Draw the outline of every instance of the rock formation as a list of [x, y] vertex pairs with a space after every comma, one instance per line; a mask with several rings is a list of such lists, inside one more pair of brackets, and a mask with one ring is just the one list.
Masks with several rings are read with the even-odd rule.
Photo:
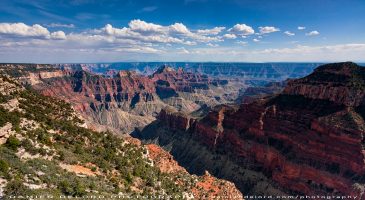
[[139, 140], [129, 137], [123, 137], [107, 132], [98, 132], [85, 128], [70, 104], [52, 97], [47, 97], [40, 94], [28, 87], [23, 87], [20, 83], [4, 74], [0, 74], [0, 199], [32, 199], [36, 198], [49, 199], [65, 197], [79, 199], [97, 198], [114, 199], [230, 199], [243, 199], [242, 194], [238, 191], [233, 183], [215, 178], [208, 174], [201, 177], [190, 174], [175, 162], [173, 157], [158, 146], [152, 145], [144, 146]]
[[154, 142], [170, 150], [179, 163], [186, 168], [189, 172], [202, 173], [207, 170], [214, 175], [234, 182], [243, 194], [258, 194], [275, 195], [279, 194], [312, 195], [355, 195], [364, 199], [365, 156], [364, 152], [364, 115], [365, 69], [349, 62], [324, 65], [319, 67], [309, 76], [299, 79], [290, 81], [282, 93], [269, 97], [242, 104], [238, 107], [226, 106], [219, 106], [212, 110], [204, 118], [197, 118], [168, 111], [162, 111], [158, 117], [160, 120], [133, 134], [147, 142]]
[[87, 123], [89, 127], [98, 130], [104, 130], [108, 129], [117, 132], [128, 133], [132, 131], [137, 127], [142, 127], [152, 122], [160, 111], [161, 109], [166, 107], [187, 113], [197, 110], [202, 106], [208, 105], [212, 106], [233, 101], [238, 92], [238, 88], [230, 86], [227, 80], [213, 79], [207, 76], [196, 73], [185, 72], [181, 68], [177, 70], [167, 66], [161, 66], [152, 76], [147, 76], [139, 74], [133, 71], [123, 70], [105, 75], [91, 73], [89, 69], [82, 64], [78, 65], [62, 65], [57, 67], [50, 65], [38, 65], [6, 64], [0, 66], [0, 70], [17, 78], [24, 84], [29, 84], [35, 89], [48, 96], [52, 96], [64, 99], [72, 104], [74, 109], [80, 113]]

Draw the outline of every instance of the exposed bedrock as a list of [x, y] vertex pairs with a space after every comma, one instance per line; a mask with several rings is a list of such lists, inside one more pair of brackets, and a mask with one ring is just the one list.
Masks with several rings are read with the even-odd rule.
[[310, 75], [301, 79], [290, 81], [281, 94], [243, 104], [238, 107], [220, 106], [212, 110], [204, 118], [194, 118], [178, 113], [163, 111], [159, 114], [158, 120], [144, 129], [135, 132], [134, 136], [141, 138], [145, 141], [159, 144], [172, 153], [179, 163], [193, 173], [201, 173], [205, 170], [218, 177], [234, 182], [243, 194], [277, 194], [281, 193], [315, 195], [323, 194], [344, 195], [363, 195], [365, 181], [364, 146], [364, 133], [365, 129], [363, 117], [364, 111], [364, 69], [353, 63], [339, 63], [321, 66]]

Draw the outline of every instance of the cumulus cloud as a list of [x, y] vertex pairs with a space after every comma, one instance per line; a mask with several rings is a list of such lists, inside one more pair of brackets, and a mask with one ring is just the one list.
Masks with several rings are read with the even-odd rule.
[[225, 28], [226, 27], [214, 27], [216, 28], [208, 29], [204, 29], [200, 30], [202, 29], [197, 30], [197, 34], [198, 33], [202, 35], [217, 35], [222, 32]]
[[299, 30], [303, 30], [307, 28], [303, 26], [302, 26], [298, 26], [297, 29]]
[[266, 26], [264, 27], [259, 27], [260, 34], [266, 34], [280, 31], [280, 29], [272, 26]]
[[238, 37], [234, 34], [224, 34], [223, 37], [227, 39], [235, 39]]
[[164, 33], [167, 34], [172, 35], [177, 34], [186, 38], [187, 38], [198, 41], [199, 42], [209, 42], [216, 41], [214, 42], [221, 41], [220, 37], [216, 37], [206, 36], [206, 34], [202, 34], [198, 32], [196, 32], [196, 33], [189, 30], [184, 24], [180, 23], [175, 23], [175, 24], [168, 26], [167, 27], [168, 31], [169, 29], [168, 33]]
[[308, 36], [315, 36], [321, 34], [317, 31], [312, 31], [305, 34]]
[[[96, 29], [89, 29], [78, 32], [66, 33], [60, 30], [51, 31], [41, 25], [27, 25], [23, 23], [0, 23], [0, 59], [4, 62], [10, 61], [27, 62], [69, 62], [119, 61], [124, 58], [138, 60], [162, 60], [170, 58], [177, 60], [183, 59], [201, 61], [207, 60], [212, 61], [283, 61], [314, 61], [322, 59], [339, 59], [354, 60], [362, 58], [365, 52], [365, 44], [352, 44], [321, 46], [298, 46], [294, 48], [268, 49], [261, 50], [265, 47], [264, 42], [260, 43], [261, 37], [265, 38], [260, 29], [257, 35], [251, 36], [256, 32], [247, 25], [238, 24], [224, 32], [224, 28], [216, 27], [209, 29], [190, 29], [182, 23], [173, 23], [169, 25], [162, 25], [133, 19], [128, 25], [120, 27], [114, 27], [111, 23]], [[241, 46], [247, 45], [247, 41], [238, 41], [247, 37], [248, 42], [259, 42], [260, 46], [256, 51], [246, 49]], [[219, 44], [225, 39], [234, 39], [235, 45], [228, 46]], [[311, 35], [319, 35], [318, 31], [307, 32]], [[285, 31], [284, 34], [291, 35], [291, 31]], [[24, 58], [19, 58], [19, 53], [24, 54]], [[39, 60], [25, 60], [30, 58], [36, 58]]]
[[288, 31], [286, 31], [283, 33], [289, 36], [294, 36], [295, 34], [295, 33]]
[[164, 30], [163, 26], [152, 23], [148, 23], [144, 21], [137, 19], [138, 20], [133, 20], [129, 22], [129, 24], [130, 30], [134, 31], [149, 32], [163, 32]]
[[29, 26], [23, 23], [0, 23], [0, 34], [4, 34], [22, 37], [48, 37], [50, 34], [50, 32], [45, 28], [38, 24], [32, 25], [34, 26]]
[[50, 37], [53, 39], [60, 40], [65, 40], [66, 38], [66, 34], [62, 31], [57, 31], [52, 33], [51, 33]]
[[0, 35], [4, 35], [5, 37], [12, 38], [31, 38], [46, 39], [50, 39], [61, 40], [66, 39], [66, 34], [62, 31], [51, 32], [46, 28], [38, 24], [35, 24], [31, 26], [27, 25], [23, 23], [0, 23]]
[[[178, 43], [183, 44], [185, 43], [183, 39], [181, 39], [167, 35], [168, 34], [160, 34], [164, 32], [163, 31], [158, 29], [162, 28], [164, 27], [158, 27], [158, 25], [154, 25], [150, 26], [147, 22], [146, 24], [138, 25], [137, 26], [133, 25], [132, 24], [133, 28], [125, 28], [127, 27], [119, 28], [114, 28], [112, 25], [108, 24], [103, 28], [102, 27], [101, 31], [104, 31], [106, 35], [111, 36], [122, 39], [130, 39], [142, 42], [168, 43]], [[153, 33], [160, 33], [158, 34], [151, 34]], [[142, 34], [145, 33], [147, 34]]]
[[251, 35], [255, 33], [254, 29], [252, 27], [245, 24], [237, 24], [232, 27], [233, 28], [231, 28], [227, 30], [238, 35]]
[[[17, 46], [21, 45], [25, 46], [30, 43], [26, 41], [30, 39], [35, 40], [39, 40], [50, 41], [43, 44], [48, 46], [64, 44], [63, 48], [86, 49], [112, 49], [120, 51], [120, 48], [127, 48], [131, 51], [144, 50], [150, 52], [154, 52], [153, 50], [139, 47], [148, 46], [157, 50], [159, 44], [176, 44], [192, 46], [201, 43], [210, 43], [223, 41], [223, 36], [218, 35], [225, 27], [217, 27], [210, 29], [203, 29], [195, 31], [191, 30], [182, 23], [176, 23], [165, 26], [153, 23], [146, 22], [140, 19], [130, 20], [127, 27], [115, 27], [108, 23], [103, 27], [98, 29], [86, 30], [78, 33], [76, 32], [67, 34], [61, 30], [51, 32], [46, 28], [38, 24], [32, 25], [27, 25], [23, 23], [0, 23], [0, 42], [6, 43], [9, 46], [13, 45]], [[65, 25], [59, 24], [51, 24], [47, 27], [66, 27]], [[63, 40], [63, 42], [51, 43], [51, 40]]]
[[191, 34], [190, 30], [183, 24], [181, 23], [176, 23], [172, 25], [171, 25], [168, 27], [171, 32], [181, 34]]

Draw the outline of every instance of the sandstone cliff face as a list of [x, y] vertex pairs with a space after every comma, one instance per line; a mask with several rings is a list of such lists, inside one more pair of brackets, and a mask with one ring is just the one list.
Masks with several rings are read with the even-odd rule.
[[[302, 79], [291, 81], [282, 94], [241, 105], [238, 109], [221, 106], [210, 112], [207, 116], [200, 120], [184, 118], [180, 115], [176, 116], [172, 113], [161, 112], [159, 116], [160, 121], [158, 126], [169, 127], [169, 131], [156, 130], [152, 134], [148, 128], [135, 135], [148, 141], [154, 141], [170, 149], [175, 158], [189, 170], [197, 172], [207, 169], [214, 175], [233, 181], [246, 194], [259, 192], [269, 194], [275, 194], [280, 193], [314, 195], [323, 194], [346, 195], [356, 195], [363, 198], [365, 170], [363, 96], [364, 90], [363, 83], [364, 79], [364, 69], [350, 62], [321, 66], [312, 74]], [[232, 166], [240, 166], [233, 172], [227, 172], [225, 167], [218, 168], [214, 166], [221, 166], [222, 161], [216, 156], [225, 157]], [[212, 156], [202, 157], [193, 150], [197, 148]], [[257, 181], [257, 177], [262, 175], [263, 182]], [[270, 191], [261, 186], [267, 184]], [[181, 142], [176, 142], [177, 136]], [[256, 173], [259, 175], [246, 175]], [[254, 183], [244, 184], [250, 181]], [[198, 155], [200, 160], [195, 159]]]
[[89, 127], [93, 127], [98, 130], [104, 130], [109, 129], [115, 132], [129, 133], [137, 127], [142, 127], [152, 122], [161, 110], [166, 107], [188, 113], [195, 111], [205, 104], [214, 105], [229, 101], [224, 98], [222, 93], [220, 98], [216, 99], [215, 92], [210, 89], [211, 87], [218, 88], [222, 85], [226, 85], [228, 81], [216, 79], [211, 79], [204, 75], [194, 74], [182, 71], [182, 69], [176, 70], [166, 66], [161, 67], [152, 76], [144, 76], [131, 71], [122, 70], [106, 76], [95, 74], [85, 71], [83, 65], [63, 65], [61, 69], [50, 71], [42, 71], [40, 70], [35, 73], [31, 72], [21, 76], [22, 81], [27, 83], [32, 84], [35, 89], [41, 91], [43, 95], [59, 97], [73, 104], [74, 109], [83, 115]]
[[185, 72], [181, 67], [176, 71], [170, 67], [166, 66], [163, 66], [156, 71], [152, 76], [152, 79], [156, 81], [158, 86], [166, 86], [181, 92], [192, 92], [196, 89], [203, 89], [208, 90], [210, 84], [217, 86], [218, 85], [224, 85], [228, 83], [228, 80], [210, 79], [207, 75], [203, 75], [198, 73]]
[[41, 91], [45, 95], [59, 97], [64, 99], [72, 103], [75, 110], [82, 114], [90, 123], [94, 122], [103, 126], [94, 125], [95, 128], [108, 129], [125, 132], [131, 131], [136, 127], [144, 126], [154, 120], [153, 114], [159, 112], [161, 108], [166, 106], [158, 97], [153, 83], [149, 78], [128, 72], [121, 72], [115, 77], [111, 78], [107, 78], [100, 75], [94, 75], [84, 71], [75, 71], [66, 76], [55, 78], [47, 79], [41, 84], [33, 85], [34, 88]]
[[284, 94], [297, 95], [301, 95], [310, 98], [314, 99], [318, 99], [329, 100], [336, 103], [354, 107], [359, 106], [363, 101], [365, 92], [364, 87], [365, 69], [358, 66], [354, 63], [348, 62], [349, 63], [330, 64], [321, 66], [316, 69], [314, 73], [304, 78], [297, 80], [292, 81], [288, 83], [288, 87], [284, 90]]

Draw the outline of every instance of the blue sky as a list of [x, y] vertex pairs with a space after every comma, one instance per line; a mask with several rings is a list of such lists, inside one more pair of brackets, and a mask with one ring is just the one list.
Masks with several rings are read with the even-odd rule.
[[326, 62], [351, 60], [361, 62], [365, 61], [365, 0], [149, 0], [141, 1], [123, 0], [37, 0], [1, 0], [0, 5], [0, 62], [29, 62], [46, 63], [69, 62], [105, 62], [128, 61], [196, 61], [271, 62], [310, 62], [317, 61]]

